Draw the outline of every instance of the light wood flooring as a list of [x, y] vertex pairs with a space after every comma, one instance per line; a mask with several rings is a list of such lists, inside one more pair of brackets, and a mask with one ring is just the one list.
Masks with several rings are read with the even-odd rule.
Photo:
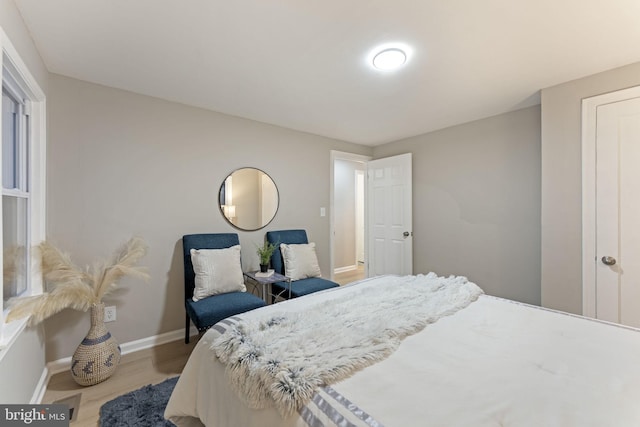
[[349, 271], [343, 273], [339, 273], [334, 275], [334, 281], [342, 285], [355, 281], [360, 280], [365, 278], [364, 264], [358, 264], [357, 269]]
[[121, 395], [150, 384], [160, 383], [166, 379], [180, 374], [197, 340], [197, 336], [191, 338], [190, 344], [184, 344], [183, 340], [172, 342], [123, 356], [115, 373], [107, 380], [94, 386], [86, 387], [78, 385], [67, 371], [53, 375], [49, 381], [42, 403], [47, 404], [76, 394], [81, 393], [81, 402], [78, 411], [76, 421], [71, 423], [71, 427], [94, 427], [98, 425], [100, 407], [105, 403]]

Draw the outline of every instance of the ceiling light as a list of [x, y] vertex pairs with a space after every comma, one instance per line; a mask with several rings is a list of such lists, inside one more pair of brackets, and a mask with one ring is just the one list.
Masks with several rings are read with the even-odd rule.
[[403, 50], [399, 48], [389, 48], [382, 50], [375, 55], [372, 62], [374, 67], [381, 70], [387, 71], [394, 70], [402, 66], [406, 62], [407, 56]]

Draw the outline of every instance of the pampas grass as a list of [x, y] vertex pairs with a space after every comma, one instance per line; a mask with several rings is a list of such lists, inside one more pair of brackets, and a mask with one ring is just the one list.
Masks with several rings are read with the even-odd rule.
[[20, 261], [24, 259], [25, 255], [23, 246], [14, 245], [3, 251], [3, 282], [5, 285], [15, 280], [18, 275], [24, 274], [24, 269]]
[[6, 319], [6, 323], [23, 317], [30, 316], [29, 325], [34, 325], [55, 314], [67, 308], [83, 311], [87, 311], [90, 307], [101, 302], [103, 298], [117, 287], [117, 282], [125, 276], [131, 276], [146, 280], [150, 279], [146, 269], [135, 265], [146, 254], [147, 246], [141, 237], [133, 237], [116, 251], [111, 259], [95, 263], [83, 270], [75, 266], [68, 255], [47, 242], [41, 243], [38, 248], [42, 259], [42, 272], [44, 281], [50, 291], [36, 296], [16, 298], [10, 301], [10, 311]]

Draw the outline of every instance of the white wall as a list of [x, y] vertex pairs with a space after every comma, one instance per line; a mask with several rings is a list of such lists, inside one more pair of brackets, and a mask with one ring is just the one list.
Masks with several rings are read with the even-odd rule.
[[[28, 329], [21, 334], [10, 348], [5, 350], [0, 361], [0, 403], [28, 403], [32, 397], [45, 366], [44, 349], [44, 338], [40, 327]], [[0, 0], [0, 26], [15, 48], [44, 92], [48, 95], [48, 73], [19, 13], [12, 0]]]
[[540, 107], [535, 106], [520, 110], [418, 136], [375, 148], [373, 157], [378, 158], [409, 152], [413, 153], [413, 266], [415, 274], [433, 271], [440, 275], [463, 275], [475, 282], [489, 294], [534, 304], [540, 304]]
[[[107, 324], [113, 336], [122, 343], [184, 328], [183, 270], [180, 240], [183, 234], [208, 232], [237, 232], [223, 218], [217, 206], [219, 185], [232, 170], [248, 166], [259, 168], [271, 176], [279, 190], [280, 206], [275, 218], [267, 228], [254, 232], [239, 232], [245, 269], [259, 268], [254, 244], [262, 241], [267, 230], [304, 228], [316, 244], [322, 271], [329, 273], [329, 216], [320, 217], [320, 207], [329, 207], [330, 150], [372, 154], [370, 148], [203, 110], [51, 74], [49, 106], [50, 128], [48, 191], [49, 214], [48, 235], [52, 242], [70, 253], [77, 264], [86, 265], [96, 258], [109, 255], [117, 245], [133, 234], [143, 235], [151, 248], [141, 263], [150, 268], [151, 280], [148, 284], [126, 278], [120, 289], [105, 302], [117, 306], [117, 322]], [[89, 314], [66, 310], [47, 322], [47, 361], [70, 356], [89, 328]]]
[[542, 90], [542, 162], [541, 187], [542, 209], [541, 251], [542, 306], [582, 314], [582, 253], [581, 146], [581, 101], [585, 98], [626, 88], [640, 85], [640, 63], [630, 65], [569, 82]]
[[335, 230], [334, 239], [334, 269], [354, 266], [357, 264], [356, 255], [356, 170], [365, 170], [365, 163], [339, 159], [334, 162], [334, 226]]

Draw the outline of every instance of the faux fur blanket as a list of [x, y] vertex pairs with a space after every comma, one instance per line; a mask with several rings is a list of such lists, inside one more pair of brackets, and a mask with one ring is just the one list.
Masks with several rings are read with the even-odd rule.
[[369, 280], [359, 285], [362, 289], [350, 294], [348, 299], [340, 298], [341, 292], [335, 292], [337, 298], [311, 307], [303, 312], [281, 313], [257, 319], [242, 321], [231, 327], [211, 345], [220, 360], [225, 363], [228, 378], [241, 399], [252, 408], [257, 409], [273, 406], [284, 416], [289, 416], [310, 400], [317, 388], [348, 378], [356, 372], [385, 358], [393, 352], [404, 338], [419, 331], [444, 316], [455, 313], [477, 299], [482, 290], [464, 277], [439, 277], [433, 273], [426, 275], [398, 277], [386, 276]]

